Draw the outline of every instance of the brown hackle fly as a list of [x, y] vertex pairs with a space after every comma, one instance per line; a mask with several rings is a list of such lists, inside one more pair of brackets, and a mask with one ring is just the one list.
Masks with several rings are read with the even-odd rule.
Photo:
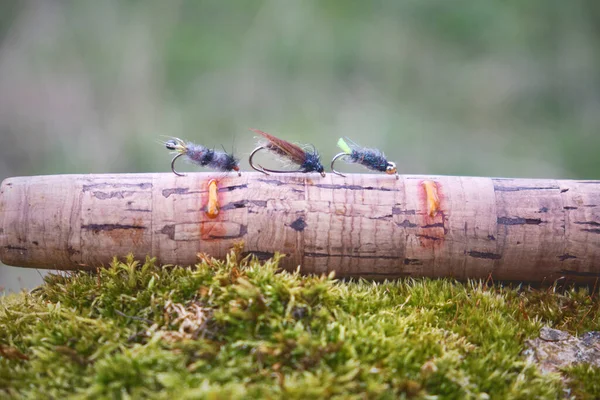
[[[261, 144], [250, 154], [249, 161], [251, 167], [257, 171], [267, 174], [270, 172], [275, 173], [301, 172], [303, 173], [318, 172], [324, 177], [325, 175], [324, 168], [320, 160], [320, 157], [314, 146], [309, 150], [301, 147], [297, 145], [273, 136], [265, 132], [255, 129], [250, 130], [265, 138], [266, 142]], [[286, 170], [274, 170], [265, 168], [261, 165], [255, 166], [253, 162], [253, 156], [261, 150], [267, 150], [299, 166], [297, 170], [290, 171]]]

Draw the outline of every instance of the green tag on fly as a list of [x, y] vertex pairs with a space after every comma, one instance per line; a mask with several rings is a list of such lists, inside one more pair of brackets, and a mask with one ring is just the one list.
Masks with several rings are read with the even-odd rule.
[[340, 138], [337, 143], [338, 147], [345, 153], [347, 154], [351, 154], [352, 153], [352, 149], [349, 146], [344, 140], [343, 138]]

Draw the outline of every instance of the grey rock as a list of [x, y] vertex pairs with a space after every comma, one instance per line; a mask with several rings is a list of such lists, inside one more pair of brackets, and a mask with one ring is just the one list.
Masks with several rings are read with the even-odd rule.
[[540, 331], [540, 337], [542, 340], [554, 342], [559, 341], [567, 340], [572, 337], [569, 333], [560, 330], [547, 327], [543, 327]]
[[540, 337], [535, 339], [526, 341], [526, 349], [522, 352], [528, 361], [538, 364], [541, 371], [545, 373], [550, 372], [556, 372], [563, 368], [582, 363], [586, 363], [595, 366], [600, 367], [600, 332], [587, 332], [579, 338], [573, 336], [566, 332], [555, 329], [545, 327], [540, 330]]

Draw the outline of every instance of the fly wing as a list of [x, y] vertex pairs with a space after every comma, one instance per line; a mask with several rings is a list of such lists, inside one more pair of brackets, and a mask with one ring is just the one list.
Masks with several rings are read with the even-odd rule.
[[255, 129], [250, 130], [262, 136], [272, 145], [281, 152], [282, 155], [286, 155], [288, 157], [294, 162], [300, 165], [303, 164], [306, 159], [306, 154], [304, 150], [299, 146], [284, 140], [275, 137], [265, 132]]

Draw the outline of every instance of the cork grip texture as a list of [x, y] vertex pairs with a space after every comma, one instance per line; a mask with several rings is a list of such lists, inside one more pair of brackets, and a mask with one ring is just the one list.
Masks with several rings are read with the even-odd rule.
[[401, 176], [398, 181], [392, 176], [372, 174], [350, 174], [345, 178], [329, 174], [324, 179], [317, 174], [266, 175], [246, 172], [241, 176], [217, 176], [216, 200], [209, 192], [209, 182], [216, 174], [196, 173], [181, 177], [169, 174], [65, 175], [9, 178], [3, 182], [0, 191], [0, 260], [8, 265], [55, 269], [92, 269], [109, 263], [113, 257], [133, 253], [136, 257], [155, 256], [163, 264], [195, 264], [199, 252], [223, 258], [235, 242], [244, 241], [245, 251], [261, 258], [271, 257], [275, 252], [286, 253], [281, 267], [309, 273], [336, 272], [337, 276], [356, 276], [371, 278], [419, 277], [492, 278], [501, 280], [550, 281], [563, 277], [578, 282], [594, 282], [600, 275], [600, 181], [506, 179], [442, 176]]

